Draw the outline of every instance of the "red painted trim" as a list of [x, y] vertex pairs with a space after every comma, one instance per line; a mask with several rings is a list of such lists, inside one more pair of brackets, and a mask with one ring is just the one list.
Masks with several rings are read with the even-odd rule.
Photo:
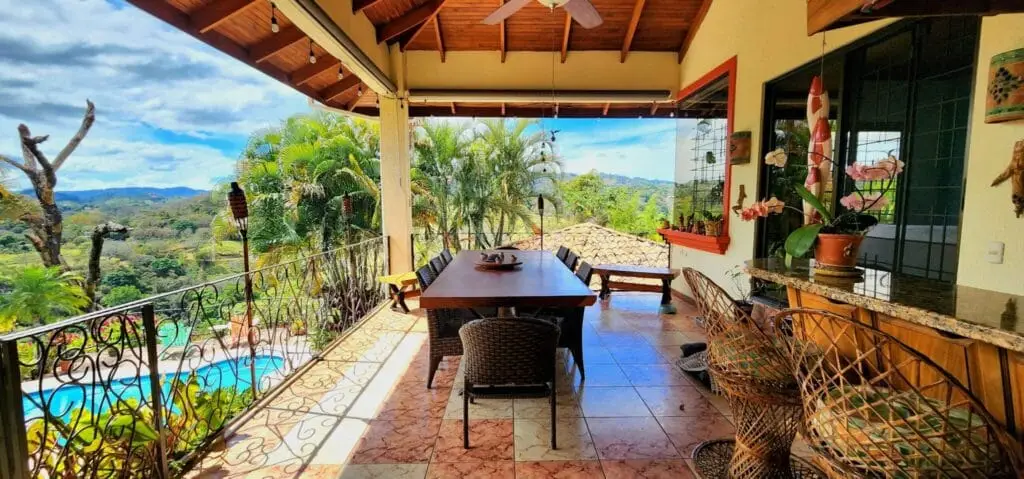
[[671, 230], [660, 229], [656, 231], [663, 236], [668, 243], [675, 245], [699, 250], [717, 254], [724, 254], [730, 243], [730, 238], [728, 235], [722, 236], [709, 236], [686, 232]]
[[[665, 237], [670, 243], [693, 248], [718, 254], [724, 254], [730, 242], [729, 233], [732, 168], [726, 158], [726, 166], [723, 202], [723, 236], [716, 238], [669, 230], [658, 230], [669, 232]], [[729, 93], [727, 103], [727, 140], [734, 131], [734, 118], [737, 75], [737, 58], [735, 55], [688, 86], [680, 90], [676, 100], [682, 100], [722, 77], [728, 75], [729, 81]], [[669, 237], [674, 237], [678, 242], [672, 241]]]

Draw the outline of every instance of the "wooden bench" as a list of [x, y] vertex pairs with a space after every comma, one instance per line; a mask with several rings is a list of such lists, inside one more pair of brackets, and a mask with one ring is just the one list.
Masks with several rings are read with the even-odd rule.
[[399, 309], [404, 313], [408, 313], [409, 309], [405, 303], [405, 299], [419, 296], [418, 281], [414, 272], [384, 276], [377, 278], [380, 282], [388, 285], [392, 301], [390, 307], [393, 309]]
[[[668, 268], [628, 265], [601, 264], [593, 267], [593, 272], [601, 277], [601, 289], [599, 297], [603, 300], [609, 297], [612, 289], [628, 291], [636, 291], [659, 292], [663, 294], [659, 312], [665, 314], [675, 314], [675, 308], [671, 302], [671, 282], [679, 275], [679, 271]], [[661, 285], [644, 284], [610, 280], [614, 276], [633, 278], [656, 279], [661, 280]]]

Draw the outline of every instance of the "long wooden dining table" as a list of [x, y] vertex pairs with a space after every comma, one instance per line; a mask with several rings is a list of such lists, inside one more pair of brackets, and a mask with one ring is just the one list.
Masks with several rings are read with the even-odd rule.
[[515, 255], [523, 264], [513, 271], [498, 271], [477, 269], [476, 263], [481, 257], [481, 251], [466, 250], [457, 254], [453, 260], [420, 297], [420, 306], [425, 309], [490, 308], [582, 308], [596, 303], [598, 297], [553, 254], [547, 251], [507, 250], [502, 252], [508, 255]]

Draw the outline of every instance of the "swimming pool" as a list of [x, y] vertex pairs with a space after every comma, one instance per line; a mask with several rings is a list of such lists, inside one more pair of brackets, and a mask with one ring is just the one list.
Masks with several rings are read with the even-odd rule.
[[[144, 376], [110, 380], [108, 388], [103, 384], [88, 383], [80, 384], [72, 384], [25, 395], [23, 405], [26, 420], [43, 417], [42, 407], [46, 407], [53, 416], [61, 417], [66, 420], [71, 418], [74, 413], [83, 407], [94, 413], [101, 413], [107, 410], [118, 400], [149, 398], [151, 390], [150, 376]], [[240, 393], [252, 389], [249, 371], [250, 357], [222, 360], [194, 370], [201, 387], [205, 392], [227, 387], [235, 387]], [[254, 362], [257, 381], [283, 369], [284, 361], [281, 357], [269, 355], [255, 356]], [[185, 372], [162, 375], [162, 395], [165, 400], [169, 399], [171, 380], [177, 377], [186, 380], [191, 372]]]

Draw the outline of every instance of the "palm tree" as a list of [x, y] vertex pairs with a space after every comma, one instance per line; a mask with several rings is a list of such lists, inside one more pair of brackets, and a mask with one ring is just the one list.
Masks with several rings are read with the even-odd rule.
[[0, 330], [10, 329], [15, 325], [31, 327], [50, 323], [79, 313], [90, 304], [90, 300], [80, 286], [84, 278], [69, 272], [61, 272], [59, 267], [30, 266], [4, 279], [10, 288], [10, 293], [6, 295], [0, 304]]
[[[445, 246], [449, 248], [452, 234], [457, 234], [466, 217], [459, 214], [468, 211], [467, 202], [472, 204], [472, 199], [457, 194], [453, 189], [456, 183], [456, 173], [461, 171], [464, 180], [466, 170], [472, 167], [473, 160], [470, 154], [471, 136], [463, 125], [446, 122], [422, 122], [415, 128], [414, 161], [411, 177], [415, 187], [419, 191], [414, 202], [417, 217], [422, 225], [429, 228], [429, 224], [435, 224]], [[456, 235], [454, 242], [457, 249], [459, 242]]]
[[[327, 113], [289, 117], [280, 127], [260, 132], [253, 136], [241, 162], [240, 179], [250, 193], [252, 208], [250, 226], [254, 249], [270, 257], [317, 247], [325, 251], [332, 248], [343, 232], [380, 230], [380, 191], [379, 128], [368, 123]], [[346, 195], [352, 195], [354, 214], [346, 218], [343, 206]]]
[[[491, 219], [497, 215], [493, 244], [501, 244], [507, 225], [509, 231], [515, 231], [518, 223], [534, 225], [530, 206], [541, 191], [538, 187], [544, 179], [554, 183], [562, 167], [561, 161], [554, 155], [552, 145], [541, 130], [527, 135], [526, 130], [537, 122], [529, 120], [507, 121], [503, 119], [482, 121], [482, 130], [476, 135], [490, 174]], [[543, 195], [554, 204], [554, 198], [549, 192]]]

